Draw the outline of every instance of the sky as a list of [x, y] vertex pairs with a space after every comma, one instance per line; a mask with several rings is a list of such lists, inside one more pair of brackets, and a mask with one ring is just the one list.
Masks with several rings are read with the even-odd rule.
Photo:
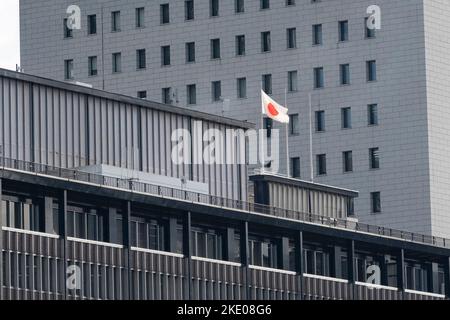
[[20, 63], [20, 35], [19, 12], [19, 0], [0, 0], [0, 68], [12, 69], [15, 70], [15, 66]]

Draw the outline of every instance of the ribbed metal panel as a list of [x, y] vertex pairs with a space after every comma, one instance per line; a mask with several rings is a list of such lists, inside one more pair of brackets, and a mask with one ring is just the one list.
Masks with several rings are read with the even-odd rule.
[[250, 294], [249, 299], [256, 300], [295, 300], [299, 298], [297, 275], [265, 270], [260, 270], [249, 268], [249, 281], [248, 285]]
[[[171, 140], [173, 130], [194, 128], [194, 122], [201, 121], [200, 139], [208, 129], [218, 129], [225, 135], [228, 125], [197, 119], [193, 117], [126, 103], [98, 96], [91, 95], [35, 83], [31, 83], [6, 77], [0, 77], [0, 156], [68, 168], [98, 164], [105, 164], [172, 177], [191, 179], [209, 184], [211, 195], [238, 200], [246, 200], [247, 194], [246, 185], [247, 173], [245, 164], [225, 164], [215, 163], [208, 166], [205, 162], [212, 160], [207, 157], [204, 162], [194, 165], [189, 164], [177, 165], [172, 161], [172, 149], [175, 145]], [[236, 160], [239, 155], [240, 145], [224, 145], [219, 141], [217, 148], [226, 148], [226, 154], [234, 154]]]

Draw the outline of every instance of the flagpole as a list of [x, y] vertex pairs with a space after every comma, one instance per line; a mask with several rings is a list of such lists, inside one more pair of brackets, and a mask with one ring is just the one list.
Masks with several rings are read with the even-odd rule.
[[314, 176], [313, 157], [313, 148], [312, 129], [312, 95], [313, 94], [309, 93], [309, 138], [310, 166], [310, 178], [311, 182], [314, 182]]
[[[262, 169], [262, 173], [264, 173], [265, 169], [265, 158], [264, 139], [264, 114], [265, 113], [261, 112], [261, 121], [260, 140], [260, 146], [259, 151], [261, 152], [260, 157], [261, 155]], [[261, 107], [263, 104], [262, 99], [262, 95], [261, 98]], [[263, 91], [262, 86], [262, 82], [261, 85], [261, 91]]]
[[[291, 176], [290, 171], [290, 161], [289, 154], [289, 138], [288, 129], [289, 123], [290, 122], [286, 123], [286, 132], [285, 130], [286, 136], [286, 163], [287, 167], [286, 168], [287, 176], [289, 177]], [[288, 108], [287, 103], [287, 90], [285, 87], [285, 108]]]

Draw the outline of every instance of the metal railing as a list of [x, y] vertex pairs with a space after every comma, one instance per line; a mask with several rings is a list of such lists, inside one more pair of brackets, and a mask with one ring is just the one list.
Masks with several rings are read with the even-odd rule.
[[145, 193], [162, 197], [167, 197], [201, 204], [245, 211], [251, 213], [255, 213], [290, 219], [315, 224], [384, 236], [425, 244], [446, 248], [450, 248], [450, 239], [426, 235], [383, 227], [370, 225], [345, 219], [339, 219], [308, 213], [269, 206], [240, 200], [236, 200], [205, 194], [184, 190], [150, 184], [136, 181], [129, 179], [124, 179], [84, 172], [76, 169], [69, 169], [8, 158], [0, 157], [0, 165], [2, 169], [13, 169], [28, 172], [73, 180], [132, 191]]

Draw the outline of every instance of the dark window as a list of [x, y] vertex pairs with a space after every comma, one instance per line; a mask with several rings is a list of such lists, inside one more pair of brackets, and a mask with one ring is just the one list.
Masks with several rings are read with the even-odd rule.
[[186, 1], [185, 2], [185, 20], [194, 20], [194, 0], [188, 0]]
[[372, 192], [371, 195], [371, 209], [372, 213], [380, 213], [381, 211], [381, 196], [380, 192]]
[[188, 42], [190, 43], [186, 43], [186, 63], [196, 62], [195, 61], [195, 42]]
[[299, 115], [297, 114], [293, 114], [289, 115], [290, 119], [289, 126], [290, 130], [290, 134], [293, 135], [297, 135], [300, 133], [299, 124]]
[[252, 265], [264, 267], [269, 268], [278, 268], [278, 247], [275, 241], [268, 239], [261, 239], [252, 237], [249, 241], [249, 255], [250, 261], [248, 262]]
[[221, 100], [221, 81], [213, 81], [211, 84], [212, 100], [213, 102], [217, 102]]
[[82, 239], [86, 239], [96, 241], [105, 241], [104, 226], [104, 220], [103, 215], [100, 214], [95, 210], [81, 208], [77, 208], [73, 207], [68, 209], [67, 214], [68, 236]]
[[196, 85], [194, 84], [189, 84], [191, 85], [187, 85], [187, 103], [188, 105], [192, 105], [196, 104]]
[[11, 199], [6, 199], [2, 200], [2, 226], [7, 227], [24, 230], [41, 232], [42, 230], [41, 226], [42, 216], [44, 213], [43, 208], [40, 208], [38, 204], [34, 204], [30, 199], [20, 199], [15, 197], [11, 197]]
[[89, 15], [88, 18], [88, 34], [91, 35], [96, 34], [97, 32], [97, 22], [96, 15]]
[[122, 71], [121, 68], [121, 53], [113, 53], [112, 56], [112, 72], [114, 73], [118, 73]]
[[235, 0], [235, 13], [243, 13], [245, 10], [244, 4], [244, 0]]
[[148, 249], [163, 251], [165, 250], [165, 232], [166, 225], [163, 221], [159, 221], [155, 219], [146, 219], [138, 217], [132, 217], [130, 223], [130, 240], [132, 246], [141, 248]]
[[370, 169], [379, 169], [380, 167], [379, 148], [370, 148], [369, 151], [369, 157], [370, 165]]
[[111, 13], [111, 28], [112, 32], [117, 32], [121, 30], [120, 15], [120, 11], [115, 11]]
[[266, 31], [261, 33], [261, 52], [267, 52], [271, 51], [271, 44], [270, 35], [270, 31]]
[[293, 157], [295, 158], [291, 158], [291, 174], [293, 178], [300, 178], [300, 158], [298, 157]]
[[165, 88], [162, 88], [162, 103], [167, 104], [172, 104], [171, 93], [171, 88], [169, 87]]
[[344, 42], [344, 41], [348, 41], [349, 37], [348, 22], [349, 21], [340, 21], [339, 24], [339, 41]]
[[316, 111], [315, 115], [316, 123], [316, 132], [321, 132], [325, 131], [325, 111]]
[[220, 39], [212, 39], [211, 42], [211, 59], [220, 59], [221, 56], [220, 51]]
[[289, 71], [288, 74], [288, 92], [294, 92], [298, 90], [297, 79], [298, 81], [298, 75], [297, 71]]
[[146, 67], [146, 50], [144, 49], [140, 49], [136, 51], [137, 53], [137, 69], [145, 69]]
[[321, 45], [322, 43], [322, 24], [315, 24], [317, 25], [313, 25], [312, 29], [313, 34], [312, 39], [313, 45]]
[[376, 36], [376, 30], [372, 28], [368, 28], [368, 18], [366, 17], [364, 21], [365, 33], [365, 37], [368, 39], [375, 38]]
[[324, 72], [323, 67], [316, 67], [318, 68], [314, 68], [314, 87], [315, 89], [319, 89], [324, 87]]
[[344, 152], [343, 153], [343, 170], [345, 173], [348, 172], [352, 172], [353, 170], [353, 166], [352, 151], [346, 151]]
[[286, 6], [291, 6], [295, 5], [295, 0], [286, 0]]
[[327, 173], [326, 156], [326, 154], [321, 154], [316, 156], [317, 164], [317, 175], [326, 175]]
[[246, 78], [238, 78], [237, 81], [237, 97], [241, 99], [242, 99], [247, 97], [246, 90]]
[[349, 64], [344, 64], [340, 65], [340, 84], [343, 85], [349, 85], [350, 83], [350, 68]]
[[260, 0], [260, 9], [262, 10], [271, 8], [270, 7], [270, 0]]
[[368, 125], [375, 126], [373, 125], [378, 125], [378, 105], [376, 104], [372, 104], [368, 105]]
[[138, 91], [137, 93], [137, 97], [141, 99], [146, 99], [147, 97], [147, 91]]
[[145, 27], [145, 8], [143, 7], [139, 8], [136, 8], [136, 13], [135, 11], [136, 17], [135, 15], [136, 23], [136, 28], [141, 28]]
[[237, 36], [236, 37], [236, 54], [237, 56], [241, 56], [245, 55], [245, 35], [239, 35]]
[[318, 249], [315, 250], [311, 249], [304, 249], [304, 269], [307, 274], [317, 275], [322, 276], [330, 276], [330, 258], [329, 253], [323, 251]]
[[161, 4], [160, 7], [160, 23], [162, 24], [166, 24], [170, 23], [170, 19], [169, 4]]
[[98, 74], [97, 65], [97, 57], [95, 56], [93, 56], [88, 58], [88, 68], [89, 76], [96, 76]]
[[272, 75], [270, 74], [266, 74], [262, 76], [262, 87], [264, 92], [269, 95], [272, 94]]
[[198, 227], [194, 227], [191, 234], [192, 252], [193, 256], [195, 256], [218, 260], [224, 260], [223, 249], [223, 237], [222, 233], [216, 230], [205, 228]]
[[72, 79], [74, 78], [73, 69], [73, 59], [69, 59], [64, 61], [64, 69], [65, 79], [68, 80]]
[[210, 0], [210, 16], [213, 17], [219, 16], [219, 0]]
[[73, 36], [73, 31], [72, 29], [68, 27], [68, 20], [67, 18], [63, 20], [64, 26], [63, 25], [64, 31], [64, 38], [72, 38]]
[[341, 128], [344, 129], [350, 129], [352, 126], [351, 112], [351, 108], [349, 107], [345, 108], [342, 108], [341, 111]]
[[161, 62], [162, 66], [168, 66], [171, 64], [170, 53], [170, 46], [162, 46], [161, 49]]
[[376, 60], [366, 61], [367, 77], [367, 81], [376, 81], [377, 79]]
[[288, 28], [287, 31], [287, 48], [290, 49], [295, 48], [297, 47], [296, 32], [296, 28]]

